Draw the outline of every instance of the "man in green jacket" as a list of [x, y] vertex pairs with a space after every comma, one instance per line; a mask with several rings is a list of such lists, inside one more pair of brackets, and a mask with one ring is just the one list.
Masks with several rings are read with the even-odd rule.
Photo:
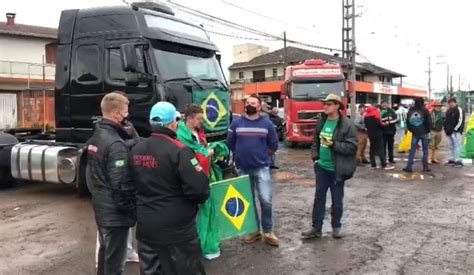
[[[207, 175], [208, 175], [211, 182], [222, 180], [219, 173], [217, 171], [218, 177], [212, 166], [212, 159], [215, 154], [214, 148], [208, 145], [203, 131], [201, 127], [203, 122], [203, 112], [202, 108], [194, 104], [189, 104], [184, 113], [184, 121], [180, 121], [178, 125], [177, 138], [184, 144], [195, 152], [197, 158]], [[198, 229], [199, 237], [203, 254], [206, 259], [214, 259], [220, 256], [220, 240], [218, 227], [214, 215], [215, 208], [212, 204], [212, 200], [210, 199], [200, 206], [198, 217]]]
[[341, 219], [343, 212], [344, 185], [346, 180], [350, 179], [353, 175], [357, 166], [356, 154], [358, 141], [356, 127], [347, 117], [343, 116], [341, 112], [344, 108], [343, 102], [339, 96], [334, 94], [329, 94], [324, 101], [323, 99], [325, 114], [321, 122], [317, 124], [314, 135], [314, 140], [311, 149], [311, 156], [314, 164], [314, 168], [316, 176], [316, 191], [314, 201], [312, 217], [312, 225], [311, 229], [302, 233], [302, 239], [310, 239], [322, 236], [322, 230], [323, 222], [326, 210], [326, 197], [328, 189], [331, 189], [332, 203], [331, 220], [334, 238], [341, 238]]

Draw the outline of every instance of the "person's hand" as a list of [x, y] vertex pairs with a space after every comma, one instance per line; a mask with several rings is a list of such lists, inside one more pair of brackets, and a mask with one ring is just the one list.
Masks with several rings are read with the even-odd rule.
[[324, 138], [322, 140], [322, 144], [326, 146], [331, 147], [333, 144], [333, 142], [328, 140]]
[[214, 149], [208, 149], [208, 156], [211, 157], [215, 154]]

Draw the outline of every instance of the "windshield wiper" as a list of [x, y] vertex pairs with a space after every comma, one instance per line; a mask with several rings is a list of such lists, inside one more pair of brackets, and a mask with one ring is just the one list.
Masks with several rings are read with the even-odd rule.
[[172, 78], [164, 81], [164, 83], [173, 82], [177, 81], [190, 80], [197, 86], [202, 90], [204, 90], [204, 89], [200, 83], [199, 85], [199, 82], [195, 79], [192, 77], [184, 77], [180, 78]]
[[222, 87], [226, 88], [227, 90], [227, 86], [220, 80], [215, 78], [207, 78], [203, 79], [199, 79], [202, 81], [209, 81], [218, 82], [221, 86]]

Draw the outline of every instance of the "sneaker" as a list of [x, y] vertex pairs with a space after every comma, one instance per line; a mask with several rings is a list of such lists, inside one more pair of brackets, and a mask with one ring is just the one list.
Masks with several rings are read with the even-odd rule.
[[453, 165], [453, 167], [458, 168], [462, 168], [463, 167], [463, 163], [459, 161], [455, 162]]
[[432, 172], [432, 171], [429, 167], [425, 167], [424, 169], [423, 167], [423, 172]]
[[280, 169], [279, 167], [275, 165], [271, 165], [270, 168], [271, 169], [277, 170]]
[[391, 164], [396, 164], [397, 162], [393, 160], [388, 162]]
[[343, 236], [341, 229], [342, 228], [333, 228], [333, 232], [332, 234], [333, 238], [338, 239], [342, 238]]
[[365, 164], [363, 162], [359, 161], [358, 161], [357, 165], [360, 167], [365, 167]]
[[262, 239], [262, 234], [261, 232], [257, 232], [255, 233], [254, 233], [245, 237], [244, 240], [245, 243], [248, 244], [254, 243], [259, 240]]
[[208, 260], [212, 260], [217, 258], [220, 257], [220, 253], [221, 254], [219, 250], [217, 253], [207, 254], [204, 255], [204, 258]]
[[405, 168], [402, 169], [403, 172], [412, 173], [413, 173], [413, 170], [410, 168], [405, 167]]
[[278, 247], [279, 245], [279, 239], [274, 235], [275, 234], [271, 232], [269, 233], [264, 233], [264, 239], [266, 243], [272, 246]]
[[450, 160], [446, 163], [444, 164], [447, 166], [452, 166], [456, 163], [455, 162], [454, 160]]
[[386, 170], [392, 170], [396, 167], [392, 166], [387, 166], [382, 169]]
[[377, 166], [374, 167], [373, 165], [371, 168], [373, 170], [379, 169], [379, 167]]
[[302, 239], [309, 239], [318, 238], [322, 237], [322, 231], [320, 230], [318, 230], [312, 227], [310, 230], [306, 231], [305, 231], [301, 233]]
[[370, 164], [370, 161], [369, 161], [365, 159], [366, 160], [362, 160], [362, 163], [365, 164]]
[[126, 262], [130, 262], [137, 263], [139, 262], [139, 257], [137, 253], [135, 252], [134, 252], [129, 255], [127, 255]]
[[442, 162], [438, 161], [440, 160], [434, 159], [432, 161], [433, 164], [439, 164]]

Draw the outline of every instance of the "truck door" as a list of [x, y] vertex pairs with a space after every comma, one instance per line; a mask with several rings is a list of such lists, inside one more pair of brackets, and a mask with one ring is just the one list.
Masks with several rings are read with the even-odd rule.
[[71, 94], [70, 99], [71, 113], [70, 111], [71, 124], [72, 142], [85, 142], [92, 134], [92, 127], [93, 117], [100, 114], [100, 101], [104, 94], [103, 83], [104, 62], [105, 60], [103, 42], [102, 38], [95, 37], [75, 40], [73, 46], [73, 50], [71, 58]]
[[[141, 136], [149, 136], [149, 112], [152, 106], [157, 100], [156, 95], [153, 90], [153, 84], [152, 69], [148, 53], [148, 45], [143, 43], [138, 43], [136, 41], [114, 40], [106, 42], [106, 63], [104, 90], [110, 92], [117, 90], [125, 92], [130, 101], [129, 112], [129, 118]], [[137, 65], [136, 76], [138, 79], [138, 85], [134, 86], [126, 84], [127, 73], [123, 70], [120, 46], [125, 43], [136, 43]]]

